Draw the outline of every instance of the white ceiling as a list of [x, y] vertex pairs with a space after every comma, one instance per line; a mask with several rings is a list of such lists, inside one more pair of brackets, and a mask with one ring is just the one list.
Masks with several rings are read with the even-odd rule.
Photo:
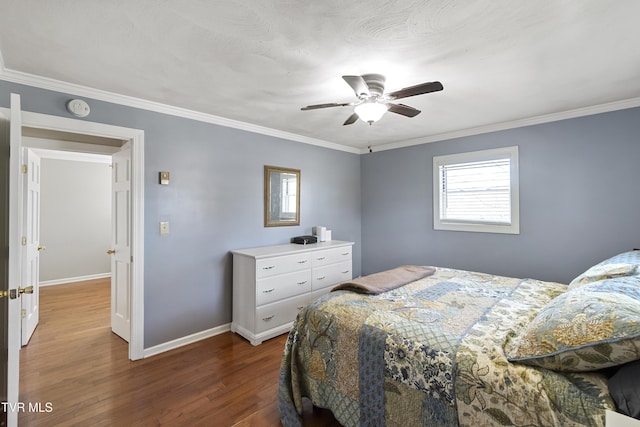
[[[471, 130], [479, 131], [544, 116], [613, 103], [611, 109], [640, 104], [640, 0], [474, 0], [350, 0], [107, 0], [4, 0], [0, 20], [0, 76], [36, 76], [177, 107], [295, 135], [359, 149], [433, 140]], [[445, 86], [443, 91], [402, 99], [403, 103], [423, 111], [413, 119], [390, 113], [371, 126], [359, 121], [349, 126], [341, 125], [352, 112], [351, 106], [301, 112], [303, 105], [355, 101], [354, 93], [340, 76], [356, 75], [378, 72], [387, 76], [387, 92], [437, 79]]]

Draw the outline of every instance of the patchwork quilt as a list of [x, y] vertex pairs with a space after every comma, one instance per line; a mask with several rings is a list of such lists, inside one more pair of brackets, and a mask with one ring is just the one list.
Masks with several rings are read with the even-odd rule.
[[608, 393], [606, 376], [598, 372], [560, 372], [508, 361], [504, 350], [548, 302], [566, 291], [567, 285], [526, 279], [517, 279], [438, 267], [433, 275], [377, 295], [367, 295], [341, 290], [328, 294], [301, 310], [291, 330], [284, 350], [280, 374], [279, 403], [282, 423], [285, 427], [302, 425], [303, 398], [308, 398], [315, 406], [330, 409], [338, 421], [345, 426], [586, 426], [604, 426], [605, 409], [616, 409]]

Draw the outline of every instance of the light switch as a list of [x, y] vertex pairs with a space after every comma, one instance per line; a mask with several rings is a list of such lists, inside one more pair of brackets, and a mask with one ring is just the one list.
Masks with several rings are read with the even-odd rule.
[[167, 221], [161, 221], [160, 224], [160, 234], [162, 235], [169, 234], [169, 222]]

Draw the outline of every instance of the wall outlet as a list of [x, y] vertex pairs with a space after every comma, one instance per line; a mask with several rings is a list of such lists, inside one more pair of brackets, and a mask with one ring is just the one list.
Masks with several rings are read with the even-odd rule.
[[169, 222], [167, 221], [161, 221], [159, 225], [160, 233], [162, 235], [170, 234], [169, 233]]

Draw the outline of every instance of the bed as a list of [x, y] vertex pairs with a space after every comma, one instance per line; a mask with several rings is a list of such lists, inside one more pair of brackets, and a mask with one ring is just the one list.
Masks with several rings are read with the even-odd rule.
[[[279, 382], [279, 405], [282, 423], [285, 427], [302, 425], [303, 399], [309, 399], [314, 406], [330, 409], [339, 423], [345, 426], [602, 426], [605, 422], [605, 411], [628, 407], [627, 412], [638, 409], [636, 383], [617, 385], [611, 381], [622, 367], [638, 378], [640, 353], [640, 251], [630, 251], [613, 257], [590, 268], [567, 285], [530, 279], [517, 279], [455, 269], [406, 266], [362, 278], [363, 282], [375, 285], [370, 289], [355, 281], [316, 300], [301, 310], [288, 336], [283, 355]], [[376, 286], [396, 273], [406, 276], [406, 269], [427, 272], [412, 278], [406, 277], [376, 291]]]

